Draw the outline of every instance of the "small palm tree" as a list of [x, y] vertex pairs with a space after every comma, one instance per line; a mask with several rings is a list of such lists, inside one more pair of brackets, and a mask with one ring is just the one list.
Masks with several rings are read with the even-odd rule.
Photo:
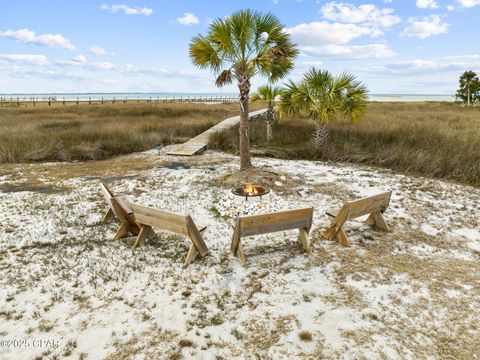
[[366, 113], [368, 96], [366, 87], [352, 75], [348, 73], [344, 73], [335, 78], [327, 71], [323, 71], [313, 68], [305, 73], [302, 80], [298, 83], [291, 81], [286, 85], [287, 87], [282, 93], [279, 108], [280, 114], [284, 116], [301, 114], [302, 113], [306, 114], [313, 120], [321, 124], [326, 124], [330, 121], [341, 115], [355, 122], [364, 117]]
[[460, 87], [457, 92], [457, 96], [461, 98], [469, 106], [479, 97], [480, 89], [480, 81], [476, 73], [472, 71], [466, 71], [459, 77], [459, 83]]
[[270, 142], [273, 138], [273, 124], [276, 118], [276, 113], [274, 104], [277, 97], [281, 95], [282, 88], [274, 86], [268, 85], [259, 86], [257, 92], [253, 93], [250, 99], [252, 103], [253, 102], [261, 102], [266, 103], [268, 107], [264, 117], [267, 128], [267, 142]]
[[198, 35], [193, 38], [190, 45], [190, 56], [194, 65], [200, 68], [208, 68], [216, 74], [216, 85], [220, 87], [236, 80], [239, 89], [240, 117], [239, 141], [240, 145], [240, 167], [242, 171], [251, 166], [250, 149], [250, 129], [248, 113], [248, 108], [251, 78], [257, 74], [266, 76], [270, 82], [276, 82], [287, 74], [293, 67], [293, 61], [298, 54], [298, 50], [291, 40], [278, 18], [271, 14], [263, 14], [249, 10], [240, 10], [227, 17], [215, 20], [210, 26], [207, 35]]

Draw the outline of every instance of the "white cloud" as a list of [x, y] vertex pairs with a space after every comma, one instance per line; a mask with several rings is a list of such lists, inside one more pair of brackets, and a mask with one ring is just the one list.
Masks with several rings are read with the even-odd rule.
[[21, 66], [13, 66], [12, 68], [6, 69], [2, 69], [2, 72], [11, 77], [18, 78], [23, 78], [32, 76], [45, 77], [50, 77], [54, 75], [54, 71], [47, 69], [42, 68], [38, 69], [34, 69], [28, 68]]
[[471, 54], [467, 55], [445, 56], [426, 60], [424, 59], [415, 59], [386, 64], [384, 70], [387, 73], [394, 75], [410, 75], [430, 73], [436, 73], [443, 72], [441, 73], [451, 72], [456, 73], [464, 71], [468, 69], [475, 68], [480, 66], [480, 54]]
[[397, 54], [385, 44], [375, 43], [377, 44], [357, 45], [336, 45], [314, 46], [316, 47], [310, 46], [302, 47], [302, 50], [307, 54], [313, 56], [327, 56], [344, 59], [361, 59], [386, 58], [396, 56]]
[[322, 61], [318, 60], [303, 60], [305, 61], [300, 61], [296, 63], [296, 68], [302, 69], [307, 68], [316, 67], [320, 67], [324, 65], [324, 64]]
[[331, 23], [323, 21], [321, 22], [314, 22], [301, 24], [285, 30], [291, 34], [295, 41], [302, 45], [309, 45], [313, 46], [317, 45], [334, 44], [344, 44], [350, 42], [350, 41], [364, 36], [377, 37], [384, 35], [382, 31], [378, 29], [351, 24]]
[[398, 62], [385, 65], [384, 72], [390, 75], [405, 76], [405, 75], [412, 76], [419, 76], [431, 74], [435, 74], [437, 76], [440, 74], [446, 75], [447, 74], [459, 74], [466, 70], [476, 68], [480, 66], [480, 54], [472, 54], [474, 55], [446, 56], [434, 59], [417, 59]]
[[360, 24], [369, 26], [390, 27], [402, 21], [401, 18], [393, 14], [395, 9], [386, 8], [380, 9], [372, 4], [365, 4], [358, 6], [348, 3], [338, 3], [334, 1], [324, 5], [320, 11], [324, 19], [343, 23]]
[[434, 0], [416, 0], [416, 6], [419, 8], [425, 9], [429, 8], [430, 9], [434, 9], [439, 7], [437, 2]]
[[126, 76], [152, 76], [157, 77], [179, 79], [179, 78], [188, 79], [192, 78], [195, 79], [209, 79], [208, 74], [203, 74], [199, 75], [196, 71], [174, 70], [168, 70], [164, 68], [152, 67], [141, 67], [134, 65], [130, 64], [126, 64], [115, 67], [122, 74]]
[[115, 4], [111, 5], [103, 4], [102, 3], [101, 8], [103, 10], [109, 11], [113, 13], [122, 12], [127, 15], [150, 15], [153, 13], [153, 9], [145, 7], [133, 7], [123, 4]]
[[82, 63], [86, 63], [87, 61], [86, 57], [80, 54], [76, 56], [73, 58], [73, 62], [74, 61]]
[[[81, 81], [85, 82], [90, 82], [96, 85], [99, 84], [108, 84], [112, 81], [108, 79], [102, 79], [92, 75], [78, 72], [62, 71], [57, 70], [59, 69], [43, 68], [39, 68], [35, 69], [27, 68], [19, 66], [15, 66], [9, 69], [2, 69], [5, 74], [11, 77], [18, 78], [40, 78], [56, 80], [75, 80], [75, 82]], [[78, 91], [82, 91], [82, 87], [76, 90]]]
[[454, 11], [455, 10], [455, 6], [451, 5], [447, 5], [447, 7], [446, 7], [448, 11]]
[[62, 48], [67, 49], [72, 51], [76, 49], [70, 42], [67, 38], [60, 34], [48, 34], [36, 35], [34, 31], [24, 28], [25, 29], [13, 30], [9, 30], [0, 32], [0, 36], [9, 38], [14, 39], [23, 43], [30, 43], [51, 48]]
[[441, 20], [441, 18], [437, 15], [431, 15], [422, 19], [414, 18], [409, 18], [407, 25], [401, 34], [402, 37], [415, 37], [421, 39], [427, 38], [431, 36], [447, 33], [449, 25]]
[[111, 52], [104, 48], [97, 46], [92, 46], [89, 48], [89, 52], [95, 55], [101, 56], [114, 55], [116, 55], [112, 52]]
[[199, 22], [199, 20], [197, 16], [196, 16], [192, 13], [186, 12], [188, 13], [184, 13], [183, 16], [176, 19], [176, 22], [183, 25], [191, 25], [198, 24]]
[[449, 56], [435, 57], [415, 58], [403, 61], [391, 62], [384, 65], [371, 65], [351, 66], [349, 70], [361, 76], [368, 84], [372, 92], [383, 93], [440, 94], [453, 94], [457, 88], [458, 78], [465, 70], [476, 69], [480, 68], [480, 53]]
[[394, 56], [397, 54], [385, 44], [378, 43], [361, 45], [348, 45], [350, 41], [363, 37], [375, 38], [384, 35], [382, 31], [376, 28], [361, 26], [353, 24], [348, 24], [321, 22], [311, 22], [313, 23], [301, 24], [285, 30], [291, 34], [294, 41], [299, 44], [300, 49], [306, 54], [313, 56], [329, 56], [347, 59], [381, 58]]
[[34, 65], [41, 66], [45, 65], [49, 62], [47, 57], [43, 55], [23, 54], [2, 54], [1, 53], [0, 58], [1, 59], [11, 62], [15, 62], [26, 63]]
[[78, 55], [70, 60], [59, 60], [54, 63], [60, 66], [68, 66], [79, 67], [92, 70], [107, 71], [113, 70], [117, 67], [115, 65], [109, 62], [91, 62], [87, 61], [86, 57], [82, 55]]
[[457, 0], [457, 4], [458, 2], [462, 7], [469, 8], [479, 5], [480, 5], [480, 0]]

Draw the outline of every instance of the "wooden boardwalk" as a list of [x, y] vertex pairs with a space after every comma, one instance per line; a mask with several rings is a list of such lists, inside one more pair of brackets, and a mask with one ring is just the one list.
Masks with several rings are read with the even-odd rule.
[[[240, 120], [240, 116], [235, 116], [226, 119], [202, 133], [184, 143], [179, 145], [173, 146], [168, 150], [167, 154], [170, 155], [191, 156], [203, 152], [206, 148], [211, 134], [223, 131], [228, 129], [238, 124]], [[251, 112], [249, 114], [249, 119], [259, 116], [263, 114], [268, 109], [262, 109], [257, 111]]]

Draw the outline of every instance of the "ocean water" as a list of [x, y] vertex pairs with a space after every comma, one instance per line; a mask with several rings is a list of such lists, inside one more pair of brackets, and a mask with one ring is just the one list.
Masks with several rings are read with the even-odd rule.
[[394, 102], [398, 101], [401, 102], [408, 102], [429, 101], [440, 101], [451, 102], [455, 101], [455, 95], [446, 95], [424, 94], [369, 94], [369, 101], [389, 102], [393, 101]]
[[[0, 94], [0, 98], [16, 100], [30, 101], [34, 98], [38, 101], [52, 99], [59, 101], [65, 100], [68, 101], [76, 100], [83, 101], [104, 99], [105, 100], [143, 100], [183, 99], [192, 98], [196, 99], [228, 97], [228, 98], [237, 97], [236, 93], [222, 93], [218, 92], [214, 93], [170, 93], [160, 92], [158, 93], [63, 93], [9, 94]], [[454, 95], [418, 94], [369, 94], [369, 100], [372, 101], [386, 102], [390, 101], [401, 102], [430, 101], [442, 101], [451, 102], [455, 100]]]

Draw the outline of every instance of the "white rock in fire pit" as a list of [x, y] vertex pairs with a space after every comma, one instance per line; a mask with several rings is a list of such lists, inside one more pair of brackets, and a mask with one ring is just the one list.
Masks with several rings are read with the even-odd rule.
[[256, 215], [260, 214], [280, 211], [288, 208], [288, 203], [282, 198], [271, 192], [260, 199], [259, 197], [252, 197], [245, 201], [245, 197], [235, 195], [230, 192], [232, 191], [226, 190], [225, 196], [221, 196], [216, 200], [218, 200], [214, 206], [218, 211], [222, 217], [227, 217], [234, 218], [240, 216]]

